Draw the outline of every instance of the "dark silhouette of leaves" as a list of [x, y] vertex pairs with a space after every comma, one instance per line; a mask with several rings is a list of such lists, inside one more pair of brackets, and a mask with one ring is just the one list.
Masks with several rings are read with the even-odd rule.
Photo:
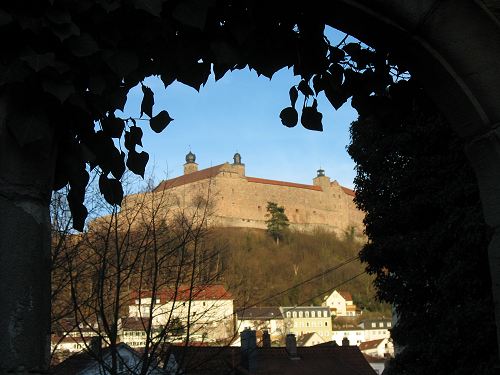
[[323, 92], [324, 88], [325, 84], [322, 76], [318, 74], [316, 74], [313, 78], [313, 88], [314, 90], [316, 95], [318, 95], [322, 90]]
[[344, 88], [341, 83], [341, 80], [337, 79], [330, 73], [326, 73], [323, 75], [323, 79], [324, 87], [323, 85], [325, 95], [334, 108], [337, 110], [347, 101], [348, 95], [344, 92]]
[[283, 109], [280, 114], [280, 117], [282, 124], [288, 127], [293, 127], [297, 125], [298, 121], [298, 114], [295, 108], [291, 107], [286, 107], [288, 108]]
[[99, 184], [100, 190], [104, 197], [107, 202], [112, 205], [121, 205], [123, 197], [123, 189], [121, 184], [119, 180], [112, 178], [107, 178], [103, 173], [99, 179]]
[[134, 150], [129, 151], [126, 164], [130, 171], [144, 178], [145, 168], [149, 159], [149, 154], [144, 151], [139, 153]]
[[338, 63], [344, 60], [345, 56], [345, 52], [341, 49], [337, 47], [331, 46], [329, 48], [329, 59], [330, 63]]
[[185, 66], [178, 72], [177, 80], [193, 88], [199, 92], [200, 87], [205, 84], [211, 72], [211, 64], [203, 62], [195, 62], [195, 63]]
[[74, 36], [68, 39], [69, 47], [74, 56], [79, 57], [86, 57], [94, 54], [99, 51], [99, 47], [93, 37], [89, 33], [85, 33], [78, 36]]
[[67, 198], [69, 207], [72, 214], [73, 228], [79, 231], [83, 231], [84, 227], [85, 221], [88, 215], [88, 209], [84, 206], [83, 202], [83, 198], [81, 192], [76, 193], [75, 189], [71, 188], [68, 194]]
[[302, 111], [301, 119], [301, 123], [307, 130], [321, 131], [323, 130], [322, 121], [322, 114], [317, 111], [317, 102], [315, 106], [308, 107], [304, 107]]
[[134, 6], [138, 9], [144, 10], [154, 16], [160, 16], [160, 15], [162, 8], [163, 0], [134, 0]]
[[208, 10], [209, 8], [215, 5], [215, 1], [211, 0], [187, 0], [179, 3], [173, 12], [173, 18], [185, 25], [202, 30], [206, 29], [205, 28], [206, 21]]
[[142, 117], [143, 113], [147, 115], [151, 118], [152, 116], [152, 111], [154, 103], [154, 95], [152, 90], [148, 87], [142, 84], [143, 98], [141, 105], [141, 112], [140, 116]]
[[113, 114], [101, 120], [101, 125], [103, 130], [105, 134], [112, 138], [119, 138], [121, 137], [125, 127], [124, 120], [117, 118], [113, 115]]
[[310, 87], [308, 83], [304, 80], [303, 80], [299, 83], [298, 88], [298, 89], [304, 96], [308, 97], [309, 96], [313, 96], [314, 94], [313, 90]]
[[136, 126], [131, 126], [128, 131], [125, 132], [125, 148], [130, 151], [131, 151], [135, 150], [135, 146], [139, 144], [142, 148], [142, 137], [143, 133], [141, 128]]
[[162, 110], [162, 111], [152, 118], [150, 120], [150, 126], [153, 131], [157, 133], [161, 133], [169, 124], [173, 119], [169, 116], [168, 112], [164, 110]]
[[298, 98], [298, 92], [294, 85], [290, 88], [289, 95], [290, 99], [291, 107], [295, 108], [295, 105]]

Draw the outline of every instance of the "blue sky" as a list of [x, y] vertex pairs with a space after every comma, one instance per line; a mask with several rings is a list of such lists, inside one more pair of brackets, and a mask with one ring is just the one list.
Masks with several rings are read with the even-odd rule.
[[[292, 70], [283, 69], [275, 74], [271, 80], [246, 69], [229, 73], [216, 83], [212, 75], [199, 93], [192, 88], [176, 82], [166, 88], [158, 78], [149, 78], [143, 82], [155, 92], [153, 115], [166, 109], [174, 120], [161, 134], [154, 133], [147, 122], [138, 121], [144, 132], [143, 142], [144, 148], [150, 155], [148, 170], [152, 171], [153, 165], [155, 179], [171, 178], [182, 174], [185, 155], [191, 150], [196, 156], [200, 169], [231, 161], [235, 152], [240, 152], [248, 176], [311, 184], [317, 169], [321, 166], [329, 177], [348, 187], [352, 187], [355, 174], [353, 162], [345, 150], [349, 140], [349, 125], [356, 117], [356, 112], [347, 103], [336, 112], [322, 93], [318, 99], [318, 110], [323, 113], [323, 132], [315, 132], [304, 129], [300, 124], [293, 128], [282, 126], [279, 116], [281, 110], [290, 105], [288, 94], [290, 87], [299, 83]], [[130, 91], [124, 116], [139, 117], [142, 92], [139, 86]], [[296, 108], [303, 102], [300, 96]], [[332, 37], [342, 37], [336, 34]]]

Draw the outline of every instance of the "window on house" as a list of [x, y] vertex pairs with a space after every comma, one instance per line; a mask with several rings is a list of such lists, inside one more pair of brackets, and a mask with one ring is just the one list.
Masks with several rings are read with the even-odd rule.
[[374, 322], [372, 322], [371, 325], [372, 328], [375, 328], [376, 327], [376, 323]]
[[303, 316], [303, 312], [302, 311], [298, 311], [300, 312], [298, 313], [300, 318], [304, 317]]
[[292, 315], [294, 319], [296, 316], [296, 312], [293, 312]]
[[289, 313], [288, 311], [286, 314], [287, 317], [290, 317], [291, 315], [290, 311]]
[[324, 325], [327, 326], [328, 326], [328, 322], [325, 322]]
[[307, 310], [305, 313], [305, 317], [308, 318], [309, 317], [309, 313]]
[[383, 327], [383, 322], [380, 322], [379, 325], [379, 327]]
[[311, 317], [313, 317], [314, 319], [315, 315], [315, 311], [312, 311], [311, 313]]
[[391, 322], [387, 322], [387, 327], [391, 327], [392, 325], [392, 323]]

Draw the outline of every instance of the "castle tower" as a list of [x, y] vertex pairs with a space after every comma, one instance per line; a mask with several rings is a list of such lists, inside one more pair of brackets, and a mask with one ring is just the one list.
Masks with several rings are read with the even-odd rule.
[[184, 165], [184, 175], [185, 175], [198, 171], [198, 165], [195, 161], [197, 156], [190, 151], [186, 156], [185, 158], [186, 162]]
[[313, 180], [313, 185], [322, 187], [323, 191], [324, 190], [329, 187], [330, 187], [330, 179], [329, 177], [325, 175], [325, 171], [321, 168], [317, 170], [317, 175]]
[[245, 166], [241, 161], [241, 156], [239, 153], [235, 153], [233, 157], [233, 160], [232, 169], [242, 176], [245, 176]]

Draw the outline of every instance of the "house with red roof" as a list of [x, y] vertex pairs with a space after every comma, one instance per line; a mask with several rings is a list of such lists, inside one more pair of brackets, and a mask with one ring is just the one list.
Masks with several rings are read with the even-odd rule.
[[351, 293], [347, 291], [340, 291], [334, 290], [331, 294], [324, 297], [323, 306], [327, 306], [330, 308], [332, 315], [336, 316], [353, 317], [361, 314], [361, 312], [353, 302], [353, 299]]
[[374, 357], [382, 358], [393, 357], [394, 355], [394, 347], [391, 338], [382, 338], [380, 339], [372, 340], [363, 342], [358, 345], [362, 353]]
[[183, 285], [176, 288], [164, 288], [155, 292], [145, 290], [139, 291], [132, 291], [129, 306], [129, 317], [137, 319], [151, 319], [153, 327], [171, 325], [175, 322], [179, 329], [186, 333], [188, 329], [192, 341], [213, 341], [224, 340], [232, 337], [234, 329], [234, 297], [221, 285], [210, 285], [199, 285], [191, 288]]

